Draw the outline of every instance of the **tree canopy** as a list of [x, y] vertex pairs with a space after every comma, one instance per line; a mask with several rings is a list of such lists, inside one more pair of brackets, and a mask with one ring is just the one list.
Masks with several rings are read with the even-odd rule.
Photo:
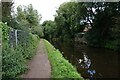
[[80, 20], [81, 22], [83, 17], [82, 16], [85, 11], [85, 9], [83, 12], [84, 5], [83, 7], [83, 3], [73, 2], [67, 2], [62, 4], [61, 4], [58, 10], [56, 11], [57, 13], [55, 17], [55, 20], [58, 31], [59, 36], [63, 39], [65, 39], [70, 38], [68, 39], [73, 38], [74, 38], [74, 35], [79, 32], [80, 32], [84, 29], [84, 25], [83, 27], [81, 23], [80, 25]]
[[[65, 41], [74, 40], [74, 39], [76, 36], [75, 35], [80, 33], [83, 32], [84, 28], [87, 27], [87, 29], [90, 25], [91, 29], [89, 29], [85, 35], [85, 39], [86, 39], [89, 46], [102, 47], [113, 48], [118, 50], [120, 41], [119, 36], [120, 38], [119, 32], [120, 32], [119, 28], [119, 24], [120, 8], [120, 2], [112, 2], [114, 3], [106, 2], [71, 2], [66, 2], [62, 4], [61, 4], [57, 11], [56, 12], [55, 18], [54, 22], [50, 22], [55, 24], [56, 27], [53, 27], [53, 25], [48, 25], [49, 24], [49, 20], [47, 23], [47, 29], [45, 32], [50, 32], [48, 33], [48, 35], [47, 36], [51, 35], [53, 38], [58, 38]], [[50, 33], [52, 33], [53, 34], [49, 34]], [[45, 22], [44, 25], [46, 22], [45, 20]], [[52, 35], [57, 35], [55, 36]]]

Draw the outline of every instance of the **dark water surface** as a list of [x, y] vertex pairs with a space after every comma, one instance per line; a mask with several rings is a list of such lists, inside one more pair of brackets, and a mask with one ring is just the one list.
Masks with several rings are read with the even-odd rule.
[[75, 66], [80, 74], [85, 78], [118, 78], [120, 76], [120, 72], [119, 72], [120, 70], [119, 65], [120, 65], [118, 61], [118, 53], [111, 50], [99, 48], [88, 47], [85, 45], [74, 43], [70, 43], [56, 42], [52, 42], [53, 45], [62, 52], [63, 56], [71, 63]]

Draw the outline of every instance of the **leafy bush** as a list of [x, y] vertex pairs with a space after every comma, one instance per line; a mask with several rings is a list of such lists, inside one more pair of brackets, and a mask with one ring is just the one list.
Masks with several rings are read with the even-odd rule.
[[36, 27], [32, 28], [31, 32], [34, 34], [38, 35], [39, 37], [43, 37], [44, 36], [43, 33], [41, 26], [34, 26]]
[[31, 59], [34, 54], [36, 50], [37, 45], [36, 47], [37, 43], [38, 45], [39, 39], [38, 41], [38, 36], [36, 35], [29, 34], [30, 36], [28, 45], [24, 46], [23, 44], [22, 48], [23, 46], [23, 53], [22, 51], [24, 58], [29, 59]]
[[2, 27], [0, 22], [0, 80], [2, 76]]
[[9, 38], [8, 37], [9, 27], [3, 23], [1, 21], [0, 23], [0, 27], [2, 30], [2, 40], [3, 38], [2, 42], [8, 41]]
[[17, 77], [20, 73], [23, 73], [27, 68], [27, 64], [26, 66], [25, 60], [22, 54], [21, 53], [21, 49], [23, 48], [19, 47], [16, 49], [11, 48], [7, 47], [3, 47], [2, 54], [3, 54], [2, 57], [3, 55], [2, 62], [2, 66], [3, 76], [1, 77], [6, 78], [6, 77], [9, 78], [13, 78]]
[[[10, 47], [9, 42], [9, 32], [11, 28], [4, 24], [5, 23], [0, 23], [0, 28], [2, 28], [2, 76], [3, 80], [6, 80], [6, 78], [14, 78], [18, 77], [27, 70], [27, 64], [26, 66], [27, 59], [29, 59], [34, 55], [37, 45], [39, 41], [37, 36], [35, 35], [31, 35], [33, 34], [28, 33], [29, 38], [25, 37], [27, 38], [24, 37], [22, 36], [24, 36], [26, 35], [21, 35], [21, 36], [20, 40], [25, 40], [26, 38], [27, 40], [26, 44], [25, 45], [24, 41], [22, 41], [21, 42], [20, 44], [15, 47]], [[22, 45], [22, 42], [24, 43]], [[22, 38], [22, 37], [24, 38], [22, 39]]]
[[52, 69], [52, 78], [74, 78], [75, 80], [75, 78], [79, 80], [83, 80], [83, 79], [80, 75], [75, 68], [75, 67], [72, 66], [62, 55], [59, 50], [55, 49], [48, 41], [44, 40], [45, 45], [47, 50], [49, 59], [51, 63]]

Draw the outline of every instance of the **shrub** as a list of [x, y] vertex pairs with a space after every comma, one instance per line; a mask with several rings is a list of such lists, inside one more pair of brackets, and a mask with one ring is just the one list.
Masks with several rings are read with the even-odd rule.
[[17, 77], [20, 73], [23, 73], [27, 68], [27, 64], [26, 66], [25, 60], [22, 54], [21, 53], [21, 49], [23, 48], [19, 47], [15, 49], [11, 48], [10, 48], [7, 46], [5, 46], [4, 48], [3, 46], [2, 55], [3, 53], [2, 57], [3, 55], [2, 62], [2, 69], [3, 73], [2, 77], [4, 78], [8, 77], [6, 78], [13, 78]]
[[22, 51], [24, 58], [29, 59], [31, 59], [34, 54], [36, 50], [37, 45], [36, 47], [37, 43], [38, 45], [39, 39], [37, 35], [28, 34], [30, 35], [30, 36], [28, 45], [24, 46], [23, 44], [22, 48], [23, 46], [23, 53]]
[[[0, 28], [2, 28], [2, 79], [5, 80], [6, 80], [7, 77], [7, 79], [8, 80], [9, 80], [8, 78], [14, 78], [18, 77], [27, 70], [27, 63], [26, 65], [27, 59], [29, 59], [34, 55], [37, 45], [39, 41], [37, 36], [35, 35], [33, 35], [29, 33], [27, 33], [29, 37], [27, 38], [28, 37], [23, 37], [26, 35], [21, 35], [20, 41], [20, 45], [19, 43], [18, 45], [14, 47], [10, 47], [9, 42], [9, 32], [11, 28], [4, 24], [5, 23], [0, 23]], [[24, 43], [24, 41], [25, 40], [28, 42]]]

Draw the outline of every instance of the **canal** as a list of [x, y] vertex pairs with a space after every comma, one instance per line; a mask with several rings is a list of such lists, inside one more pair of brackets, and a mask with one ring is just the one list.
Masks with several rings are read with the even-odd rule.
[[118, 59], [119, 57], [118, 58], [118, 53], [113, 51], [114, 50], [110, 50], [101, 48], [97, 48], [89, 47], [83, 44], [73, 43], [60, 42], [56, 41], [57, 42], [52, 42], [53, 45], [62, 52], [63, 56], [68, 60], [69, 60], [70, 63], [72, 63], [72, 65], [76, 67], [78, 72], [80, 73], [82, 77], [87, 78], [94, 80], [96, 78], [101, 78], [99, 79], [108, 78], [118, 78], [120, 76], [119, 69], [120, 71]]

